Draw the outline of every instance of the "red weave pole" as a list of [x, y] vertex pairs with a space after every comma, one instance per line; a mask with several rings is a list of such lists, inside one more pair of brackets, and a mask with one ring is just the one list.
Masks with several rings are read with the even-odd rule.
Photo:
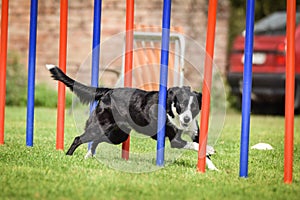
[[296, 0], [287, 0], [287, 14], [286, 19], [287, 23], [286, 28], [287, 46], [286, 59], [286, 83], [285, 106], [285, 131], [284, 154], [284, 183], [292, 183], [293, 159], [293, 153], [294, 121], [294, 110], [295, 76], [295, 26], [296, 22], [295, 18], [296, 14]]
[[0, 145], [5, 143], [4, 142], [4, 131], [5, 111], [5, 105], [6, 85], [6, 75], [7, 55], [7, 47], [8, 27], [8, 13], [9, 1], [7, 0], [2, 0], [2, 4], [1, 25], [1, 40], [0, 45], [1, 43], [0, 58]]
[[205, 59], [205, 63], [204, 76], [202, 92], [202, 107], [200, 123], [200, 131], [198, 157], [197, 171], [204, 173], [205, 172], [206, 160], [206, 149], [208, 133], [209, 118], [210, 108], [210, 94], [212, 78], [212, 63], [214, 51], [215, 30], [216, 22], [216, 13], [218, 1], [216, 0], [209, 0], [208, 15], [207, 29], [206, 48], [207, 53]]
[[[133, 50], [133, 38], [134, 18], [134, 0], [127, 0], [126, 3], [126, 38], [125, 57], [124, 78], [124, 87], [131, 87], [132, 85], [132, 76]], [[126, 160], [130, 159], [129, 158], [130, 137], [128, 137], [128, 138], [122, 145], [122, 158]]]
[[[60, 36], [59, 57], [59, 65], [60, 69], [64, 72], [66, 72], [66, 68], [67, 48], [67, 36], [68, 14], [68, 0], [61, 0], [60, 3]], [[57, 116], [57, 123], [56, 144], [56, 149], [59, 150], [63, 150], [64, 148], [64, 132], [65, 110], [65, 88], [64, 84], [59, 82], [58, 85], [58, 95]]]

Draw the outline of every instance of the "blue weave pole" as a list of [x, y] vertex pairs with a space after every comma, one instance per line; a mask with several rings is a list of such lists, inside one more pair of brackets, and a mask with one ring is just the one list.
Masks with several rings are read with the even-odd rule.
[[164, 0], [163, 10], [162, 29], [161, 53], [160, 78], [159, 96], [158, 103], [158, 120], [157, 125], [158, 123], [157, 132], [157, 150], [156, 165], [159, 166], [163, 166], [164, 164], [164, 159], [165, 137], [165, 132], [166, 114], [167, 92], [168, 70], [168, 63], [169, 47], [170, 27], [171, 5], [171, 0]]
[[243, 81], [242, 104], [242, 116], [240, 148], [240, 177], [248, 177], [248, 164], [249, 142], [249, 133], [250, 121], [251, 101], [252, 79], [252, 68], [253, 46], [254, 25], [255, 7], [255, 0], [247, 0], [246, 15], [246, 32], [245, 39], [244, 62]]
[[[102, 0], [94, 0], [94, 14], [93, 31], [93, 35], [92, 54], [92, 60], [91, 79], [91, 86], [98, 87], [99, 77], [99, 73], [100, 53], [100, 48], [101, 28], [101, 16], [102, 4]], [[90, 104], [90, 113], [92, 113], [95, 108], [97, 104], [97, 102], [95, 101]], [[88, 145], [88, 149], [90, 149], [92, 144], [91, 141]]]
[[[94, 0], [94, 16], [93, 31], [93, 35], [92, 54], [92, 60], [91, 85], [95, 87], [98, 87], [99, 73], [100, 52], [100, 46], [101, 26], [101, 14], [102, 4], [102, 0]], [[91, 113], [94, 109], [96, 105], [96, 102], [92, 102], [90, 106], [90, 111]]]
[[28, 78], [27, 105], [27, 112], [26, 133], [26, 145], [30, 147], [34, 146], [33, 145], [33, 141], [34, 121], [34, 107], [35, 85], [35, 81], [36, 59], [36, 46], [37, 24], [38, 4], [38, 0], [31, 0], [30, 19], [30, 27], [29, 44], [28, 65]]

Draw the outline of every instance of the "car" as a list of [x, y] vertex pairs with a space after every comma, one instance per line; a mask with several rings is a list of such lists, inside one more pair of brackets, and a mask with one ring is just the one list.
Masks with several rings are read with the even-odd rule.
[[[252, 77], [252, 90], [251, 99], [253, 103], [266, 105], [269, 104], [271, 105], [280, 103], [284, 108], [283, 104], [285, 97], [285, 74], [286, 40], [286, 12], [280, 11], [281, 12], [276, 12], [269, 15], [255, 23], [254, 30]], [[244, 57], [244, 52], [245, 32], [235, 37], [229, 57], [229, 65], [227, 73], [227, 81], [231, 89], [231, 94], [237, 97], [239, 103], [241, 103], [243, 77]], [[295, 110], [300, 110], [300, 23], [300, 13], [296, 12], [296, 40], [295, 45], [296, 51], [295, 74]]]

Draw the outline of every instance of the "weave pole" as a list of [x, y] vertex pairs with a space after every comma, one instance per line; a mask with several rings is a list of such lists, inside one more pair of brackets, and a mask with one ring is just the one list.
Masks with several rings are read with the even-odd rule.
[[0, 42], [1, 46], [0, 55], [0, 145], [5, 143], [4, 142], [4, 132], [5, 112], [5, 106], [6, 86], [6, 76], [7, 56], [7, 49], [8, 29], [8, 16], [9, 0], [2, 0], [1, 24], [1, 38]]
[[[93, 31], [93, 35], [92, 54], [92, 60], [91, 85], [95, 87], [98, 87], [99, 75], [100, 52], [100, 44], [101, 24], [101, 14], [102, 4], [102, 0], [94, 0], [94, 14]], [[92, 102], [90, 106], [90, 111], [92, 112], [94, 109], [96, 105], [96, 102]]]
[[[101, 14], [102, 4], [102, 0], [94, 0], [94, 10], [93, 29], [93, 33], [92, 52], [92, 57], [91, 76], [91, 86], [96, 87], [98, 87], [99, 77], [99, 73], [100, 53], [100, 47], [101, 27]], [[90, 113], [92, 113], [98, 103], [95, 101], [90, 104]], [[88, 146], [88, 149], [90, 149], [92, 142], [90, 142]]]
[[253, 45], [254, 26], [255, 6], [255, 0], [247, 0], [246, 15], [246, 32], [245, 39], [244, 62], [243, 80], [242, 103], [242, 116], [241, 129], [240, 152], [240, 169], [239, 176], [244, 178], [248, 177], [248, 164], [249, 142], [250, 116], [251, 106], [251, 101], [252, 79], [252, 67]]
[[159, 96], [158, 101], [158, 122], [157, 131], [157, 150], [156, 165], [159, 166], [163, 166], [164, 164], [164, 158], [165, 138], [165, 134], [166, 112], [167, 89], [168, 75], [168, 65], [169, 47], [170, 29], [171, 7], [171, 0], [164, 0], [163, 7], [162, 31], [161, 52], [160, 76]]
[[[133, 38], [134, 18], [134, 0], [127, 0], [126, 3], [126, 39], [125, 50], [125, 54], [124, 79], [124, 87], [132, 87], [132, 73], [133, 53]], [[130, 139], [130, 135], [127, 140], [122, 144], [122, 158], [126, 160], [130, 159], [129, 158]]]
[[34, 121], [34, 107], [35, 85], [35, 81], [36, 59], [36, 46], [37, 24], [38, 4], [38, 0], [31, 0], [30, 19], [30, 25], [29, 44], [28, 65], [28, 81], [27, 102], [27, 113], [26, 134], [26, 145], [30, 147], [34, 146], [33, 145], [33, 141]]
[[214, 52], [215, 31], [217, 6], [218, 2], [217, 0], [209, 0], [208, 17], [207, 25], [206, 44], [206, 51], [204, 71], [204, 76], [202, 92], [202, 104], [201, 108], [202, 108], [201, 114], [200, 125], [200, 131], [198, 157], [197, 171], [204, 173], [206, 165], [206, 149], [208, 133], [209, 120], [210, 106], [210, 94], [212, 78], [212, 63]]
[[[66, 72], [67, 47], [67, 38], [68, 16], [68, 0], [61, 0], [60, 3], [60, 35], [59, 56], [59, 65], [60, 69], [64, 72]], [[56, 149], [59, 150], [63, 150], [64, 148], [64, 132], [65, 110], [65, 87], [63, 83], [59, 82], [58, 85], [58, 94], [57, 115], [57, 123], [56, 144]]]
[[287, 0], [287, 14], [286, 19], [287, 23], [286, 28], [287, 48], [286, 57], [286, 82], [285, 87], [286, 85], [285, 104], [285, 125], [284, 160], [284, 183], [292, 183], [293, 163], [293, 152], [294, 144], [293, 140], [294, 134], [294, 106], [295, 84], [295, 26], [296, 22], [295, 18], [296, 14], [296, 0]]

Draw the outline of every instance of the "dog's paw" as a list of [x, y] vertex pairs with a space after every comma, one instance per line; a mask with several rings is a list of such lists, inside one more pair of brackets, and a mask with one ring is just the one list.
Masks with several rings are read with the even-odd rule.
[[216, 153], [215, 149], [212, 147], [212, 146], [208, 145], [206, 147], [206, 152], [208, 155], [212, 155]]
[[198, 151], [199, 147], [199, 144], [195, 142], [187, 142], [187, 144], [182, 148], [196, 151]]
[[85, 156], [84, 158], [87, 159], [93, 157], [93, 154], [91, 150], [89, 150]]
[[213, 163], [209, 158], [206, 158], [206, 164], [208, 169], [210, 170], [219, 171]]
[[[196, 151], [199, 151], [199, 144], [195, 142], [187, 142], [187, 144], [182, 148]], [[206, 148], [206, 155], [212, 155], [216, 153], [215, 149], [211, 146], [207, 145]]]

